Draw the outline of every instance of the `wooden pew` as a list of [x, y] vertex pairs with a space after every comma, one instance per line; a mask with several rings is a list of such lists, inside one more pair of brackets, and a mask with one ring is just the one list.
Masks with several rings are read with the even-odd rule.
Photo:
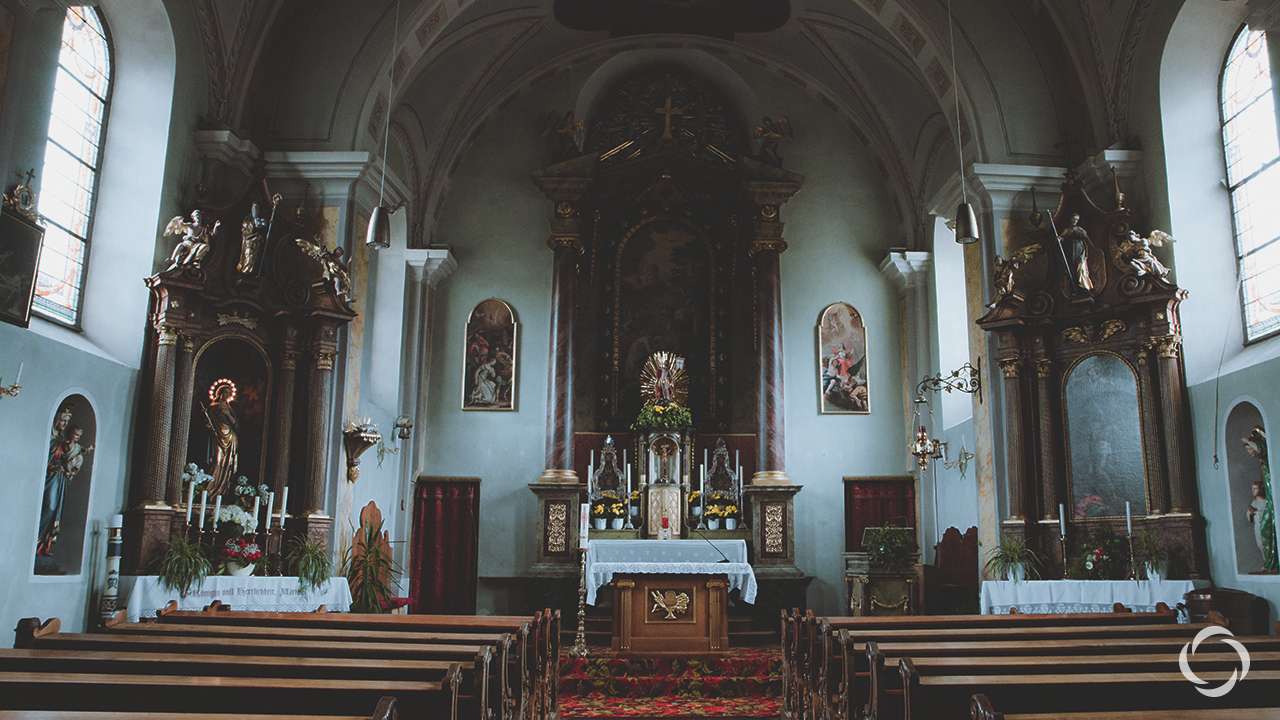
[[971, 701], [971, 720], [1280, 720], [1280, 708], [1205, 708], [1193, 710], [1155, 710], [1121, 711], [1103, 710], [1074, 713], [1051, 713], [1007, 714], [994, 710], [992, 704], [984, 694], [975, 694]]
[[70, 711], [38, 710], [0, 710], [0, 720], [396, 720], [398, 713], [395, 697], [382, 697], [372, 715], [342, 716], [331, 715], [259, 714], [220, 714], [197, 712], [169, 713], [144, 712]]

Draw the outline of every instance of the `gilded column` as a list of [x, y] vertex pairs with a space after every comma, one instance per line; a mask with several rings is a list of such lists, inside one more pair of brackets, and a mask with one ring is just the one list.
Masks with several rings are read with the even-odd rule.
[[1054, 520], [1058, 519], [1058, 503], [1061, 502], [1059, 485], [1060, 477], [1058, 470], [1060, 463], [1058, 436], [1058, 410], [1054, 394], [1054, 384], [1052, 378], [1052, 361], [1046, 357], [1032, 361], [1036, 371], [1039, 409], [1039, 451], [1041, 482], [1041, 518]]
[[176, 369], [176, 380], [173, 386], [173, 406], [172, 427], [168, 468], [166, 500], [169, 505], [176, 506], [184, 501], [181, 479], [186, 461], [189, 437], [193, 392], [193, 372], [194, 338], [180, 334], [178, 343]]
[[[758, 396], [758, 435], [757, 470], [752, 479], [752, 484], [790, 484], [785, 471], [785, 448], [780, 256], [787, 248], [787, 243], [779, 236], [759, 236], [762, 223], [757, 222], [757, 239], [753, 242], [750, 252], [755, 264], [755, 303], [759, 357]], [[777, 207], [765, 205], [760, 212], [763, 218], [777, 218]], [[769, 223], [776, 226], [780, 236], [781, 223]]]
[[1189, 513], [1193, 511], [1193, 500], [1184, 448], [1185, 432], [1185, 419], [1180, 358], [1181, 337], [1176, 334], [1154, 339], [1154, 349], [1158, 357], [1163, 427], [1163, 434], [1165, 438], [1165, 458], [1169, 480], [1171, 508], [1172, 513]]
[[1025, 502], [1026, 480], [1025, 443], [1023, 421], [1023, 410], [1024, 404], [1021, 377], [1022, 358], [1017, 357], [997, 359], [1005, 379], [1005, 403], [1009, 510], [1008, 520], [1023, 522], [1026, 516], [1026, 506]]
[[325, 347], [316, 347], [312, 353], [314, 364], [310, 373], [307, 434], [308, 454], [302, 508], [304, 514], [322, 515], [328, 470], [329, 449], [328, 436], [328, 423], [331, 412], [331, 401], [334, 362], [337, 352]]
[[1147, 513], [1151, 515], [1162, 515], [1168, 512], [1169, 480], [1163, 446], [1162, 430], [1159, 418], [1160, 400], [1156, 395], [1159, 385], [1156, 352], [1152, 344], [1148, 343], [1139, 351], [1138, 360], [1140, 376], [1141, 414], [1144, 454], [1148, 471], [1147, 488], [1149, 505]]
[[270, 488], [280, 498], [287, 484], [291, 459], [292, 422], [296, 379], [297, 362], [300, 355], [296, 350], [287, 349], [283, 352], [278, 384], [276, 402], [275, 423], [272, 434], [275, 439], [275, 450], [270, 478]]
[[146, 461], [147, 472], [143, 497], [139, 499], [146, 505], [165, 505], [174, 414], [175, 351], [178, 340], [178, 331], [171, 325], [161, 323], [154, 326], [157, 333], [157, 345], [153, 389], [151, 395], [151, 413], [150, 436]]
[[[579, 235], [553, 233], [547, 244], [554, 252], [551, 313], [547, 417], [546, 462], [540, 482], [576, 482], [577, 478], [572, 466], [573, 410], [573, 332], [575, 312], [577, 277], [576, 261], [583, 248]], [[571, 211], [557, 208], [558, 219], [567, 220]]]

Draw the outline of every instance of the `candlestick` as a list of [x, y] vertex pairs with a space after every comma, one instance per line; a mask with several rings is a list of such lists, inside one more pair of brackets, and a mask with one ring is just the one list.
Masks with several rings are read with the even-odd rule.
[[198, 530], [203, 533], [207, 503], [207, 499], [208, 491], [206, 489], [201, 491], [202, 496], [201, 505], [201, 511], [198, 520]]
[[280, 508], [280, 516], [279, 514], [280, 521], [279, 525], [281, 530], [283, 530], [285, 526], [285, 522], [287, 511], [287, 502], [289, 490], [289, 486], [286, 486], [282, 494], [282, 500]]
[[189, 485], [189, 490], [185, 514], [185, 522], [188, 527], [190, 526], [193, 506], [195, 487], [195, 482], [193, 479]]

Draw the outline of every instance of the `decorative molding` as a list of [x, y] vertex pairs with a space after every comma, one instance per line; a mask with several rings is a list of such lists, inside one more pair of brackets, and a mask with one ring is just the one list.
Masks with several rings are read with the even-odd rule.
[[251, 330], [256, 330], [258, 323], [257, 319], [250, 317], [233, 314], [224, 314], [220, 313], [216, 315], [219, 326], [225, 326], [231, 324], [237, 324]]
[[422, 249], [417, 248], [405, 250], [405, 256], [406, 264], [421, 273], [422, 279], [432, 291], [457, 268], [458, 264], [450, 249], [445, 247], [435, 247]]
[[772, 251], [780, 254], [785, 252], [789, 247], [786, 241], [780, 239], [766, 238], [758, 238], [751, 243], [749, 254], [752, 257], [761, 252], [766, 251]]
[[1031, 361], [1036, 371], [1038, 379], [1047, 379], [1051, 377], [1052, 371], [1052, 361], [1047, 358], [1039, 358]]
[[312, 353], [315, 359], [317, 369], [323, 371], [332, 371], [334, 367], [334, 363], [337, 353], [333, 351], [325, 350], [317, 350]]
[[764, 502], [762, 506], [762, 534], [763, 542], [762, 555], [773, 557], [787, 557], [786, 538], [786, 502]]
[[554, 234], [549, 237], [547, 241], [548, 247], [554, 251], [563, 248], [573, 249], [580, 254], [584, 252], [584, 247], [580, 237], [577, 235], [562, 235]]
[[231, 131], [223, 130], [197, 130], [192, 133], [193, 142], [202, 161], [213, 160], [229, 166], [247, 175], [251, 174], [254, 166], [261, 156], [261, 151], [253, 142], [241, 138]]
[[920, 281], [931, 268], [932, 260], [931, 252], [913, 251], [891, 250], [880, 265], [880, 272], [901, 290]]
[[997, 362], [1003, 373], [1006, 379], [1015, 379], [1020, 377], [1020, 370], [1023, 360], [1019, 357], [1014, 357], [1010, 358], [998, 358]]
[[545, 554], [550, 555], [564, 554], [568, 549], [568, 503], [563, 501], [551, 501], [546, 503], [545, 548]]
[[158, 345], [175, 345], [178, 341], [179, 334], [176, 328], [172, 325], [161, 323], [154, 326], [158, 336]]

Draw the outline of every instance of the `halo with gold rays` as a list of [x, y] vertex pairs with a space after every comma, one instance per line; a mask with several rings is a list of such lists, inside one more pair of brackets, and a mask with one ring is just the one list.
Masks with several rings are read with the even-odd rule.
[[664, 351], [660, 351], [650, 356], [641, 370], [641, 395], [645, 406], [659, 405], [662, 395], [660, 388], [664, 378], [671, 388], [671, 400], [674, 405], [684, 407], [688, 400], [689, 378], [684, 369], [685, 358]]

